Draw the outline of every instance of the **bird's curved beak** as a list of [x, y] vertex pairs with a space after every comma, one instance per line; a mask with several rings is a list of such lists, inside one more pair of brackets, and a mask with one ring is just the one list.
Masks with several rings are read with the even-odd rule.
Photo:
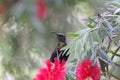
[[55, 32], [54, 32], [50, 32], [57, 35], [59, 34]]

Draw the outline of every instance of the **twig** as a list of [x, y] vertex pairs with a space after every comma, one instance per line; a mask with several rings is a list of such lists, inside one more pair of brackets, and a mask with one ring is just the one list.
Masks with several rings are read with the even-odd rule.
[[111, 59], [112, 61], [115, 56], [116, 55], [120, 57], [120, 55], [116, 53], [119, 51], [120, 47], [120, 45], [115, 51], [112, 56]]
[[111, 39], [108, 44], [107, 50], [109, 50], [111, 43]]
[[106, 52], [112, 53], [114, 55], [120, 57], [120, 54], [117, 54], [111, 50], [107, 49], [106, 48]]

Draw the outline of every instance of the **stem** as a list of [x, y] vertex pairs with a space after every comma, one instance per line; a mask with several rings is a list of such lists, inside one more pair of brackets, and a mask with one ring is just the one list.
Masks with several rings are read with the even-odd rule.
[[[115, 56], [115, 55], [119, 55], [116, 53], [119, 51], [120, 47], [120, 45], [115, 51], [112, 56], [111, 59], [112, 59], [112, 61]], [[120, 58], [120, 55], [119, 56]]]

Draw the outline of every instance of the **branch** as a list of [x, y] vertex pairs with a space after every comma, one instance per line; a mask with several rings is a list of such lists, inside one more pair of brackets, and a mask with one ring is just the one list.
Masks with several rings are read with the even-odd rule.
[[107, 50], [108, 49], [109, 51], [110, 46], [112, 41], [110, 40], [108, 44]]
[[108, 52], [111, 53], [116, 56], [120, 57], [120, 54], [115, 54], [118, 52], [119, 48], [119, 46], [115, 51], [114, 53], [112, 50], [107, 49], [104, 47], [105, 51], [106, 50], [107, 54]]
[[120, 45], [115, 51], [112, 56], [111, 59], [112, 59], [112, 61], [115, 56], [116, 55], [120, 57], [120, 55], [116, 53], [119, 51], [120, 47]]

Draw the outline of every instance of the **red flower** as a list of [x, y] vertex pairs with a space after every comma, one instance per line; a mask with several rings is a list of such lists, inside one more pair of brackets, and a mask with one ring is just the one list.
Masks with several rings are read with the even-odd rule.
[[0, 5], [0, 15], [3, 15], [6, 10], [7, 10], [8, 6], [8, 4], [2, 4], [4, 5]]
[[76, 80], [99, 80], [100, 76], [100, 66], [99, 68], [97, 61], [94, 65], [93, 67], [92, 65], [92, 61], [89, 59], [85, 59], [80, 63], [78, 65], [76, 71]]
[[44, 0], [37, 0], [37, 5], [36, 3], [37, 9], [37, 16], [41, 19], [45, 19], [47, 15], [47, 6]]
[[65, 61], [62, 61], [61, 64], [58, 58], [55, 58], [55, 60], [54, 64], [50, 62], [52, 61], [48, 60], [46, 62], [46, 67], [40, 67], [36, 76], [34, 76], [36, 77], [32, 79], [35, 80], [63, 80], [65, 77], [65, 73], [66, 69], [65, 65]]

